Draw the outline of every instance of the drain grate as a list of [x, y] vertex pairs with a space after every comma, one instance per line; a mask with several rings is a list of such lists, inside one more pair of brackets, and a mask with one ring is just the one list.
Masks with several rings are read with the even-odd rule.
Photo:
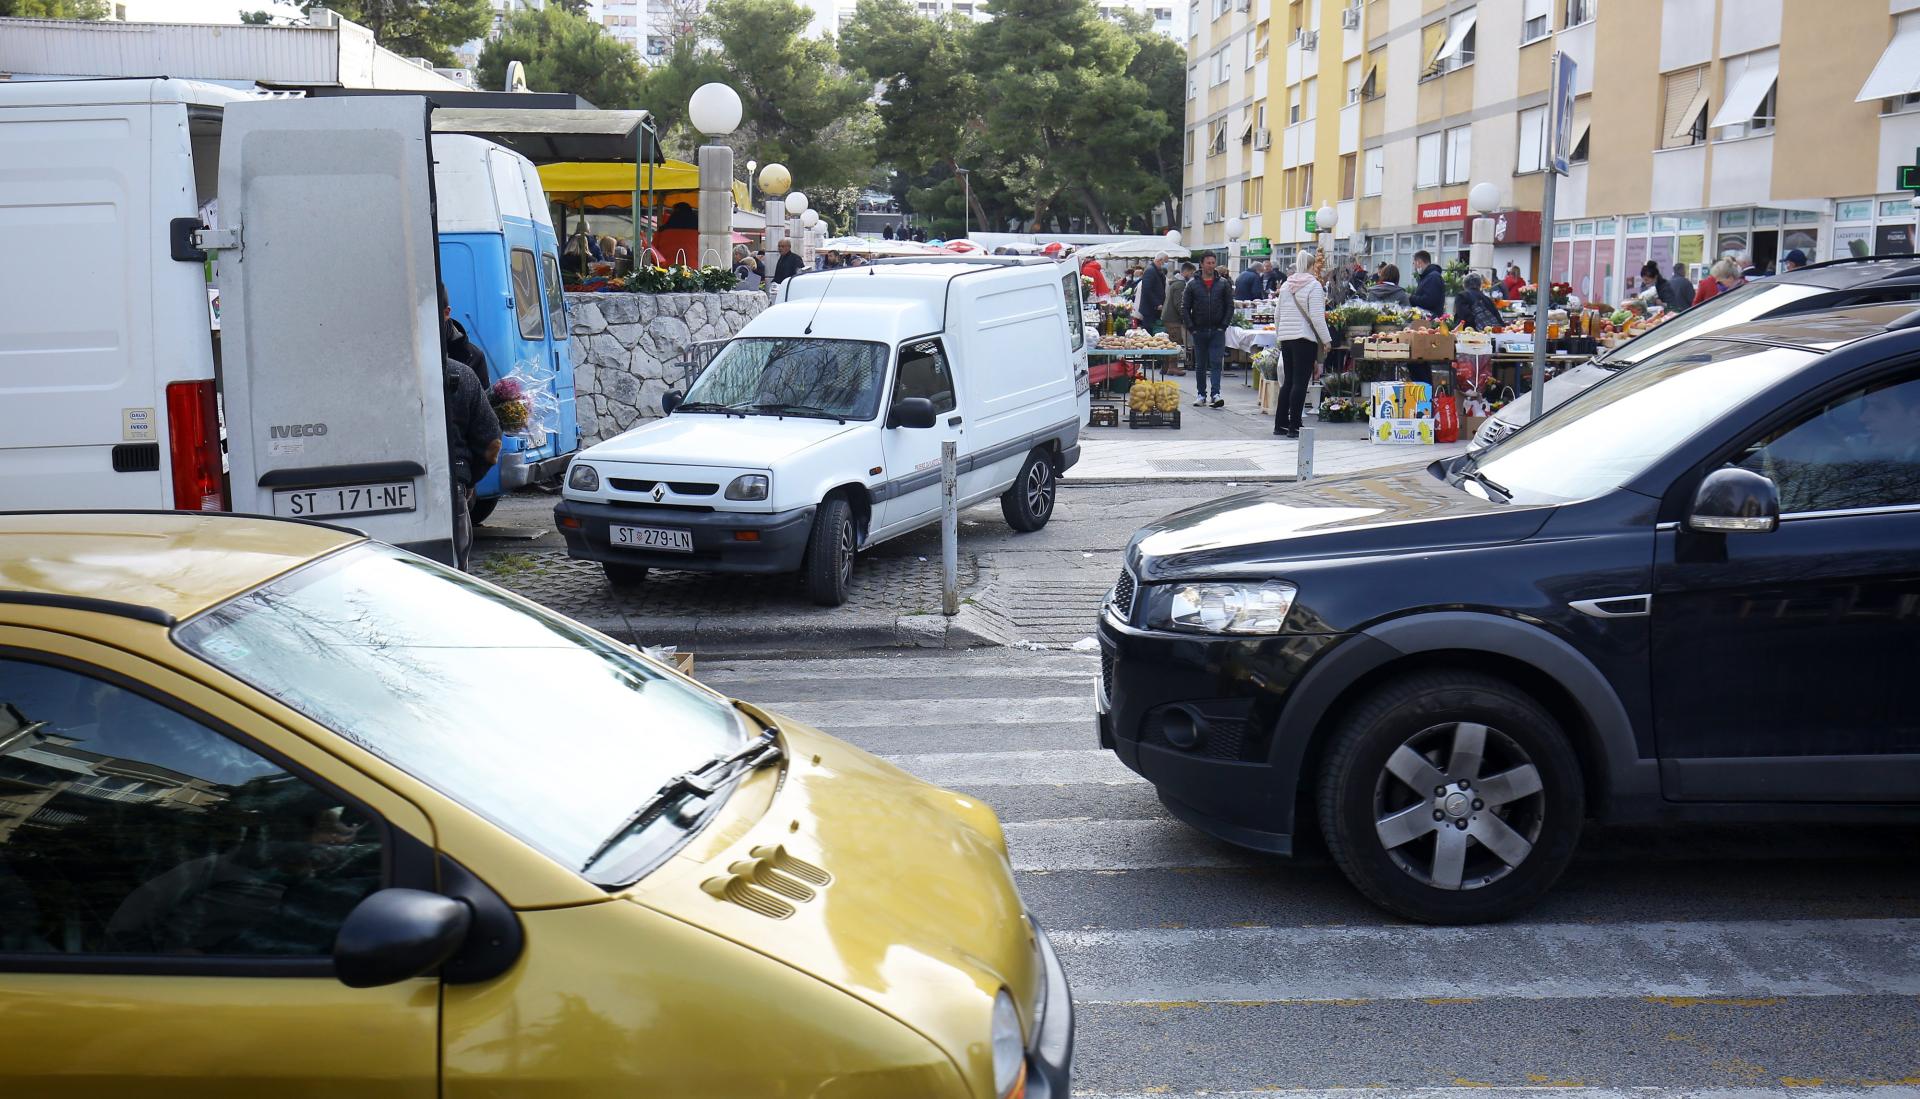
[[1261, 467], [1252, 461], [1245, 459], [1149, 459], [1149, 463], [1157, 472], [1211, 472], [1224, 473], [1261, 471]]

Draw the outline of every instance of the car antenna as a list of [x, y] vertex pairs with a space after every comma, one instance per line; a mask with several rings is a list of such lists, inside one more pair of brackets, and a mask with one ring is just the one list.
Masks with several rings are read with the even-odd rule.
[[811, 335], [812, 328], [821, 306], [831, 287], [832, 274], [823, 287], [822, 294], [816, 302], [816, 306], [803, 331], [803, 335]]

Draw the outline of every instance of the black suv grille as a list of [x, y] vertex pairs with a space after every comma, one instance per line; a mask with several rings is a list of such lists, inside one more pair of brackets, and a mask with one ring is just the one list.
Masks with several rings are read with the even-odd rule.
[[1103, 647], [1101, 653], [1101, 672], [1103, 693], [1106, 698], [1111, 700], [1113, 696], [1114, 668], [1114, 656]]
[[1123, 620], [1131, 621], [1134, 600], [1136, 592], [1136, 582], [1129, 572], [1123, 568], [1115, 585], [1111, 603]]

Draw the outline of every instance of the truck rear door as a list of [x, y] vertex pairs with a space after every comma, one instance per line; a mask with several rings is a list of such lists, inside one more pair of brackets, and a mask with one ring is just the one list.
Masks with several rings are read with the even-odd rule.
[[335, 521], [440, 560], [452, 561], [453, 488], [450, 479], [427, 102], [412, 96], [370, 96], [237, 103], [227, 108], [221, 154], [219, 264], [223, 322], [222, 388], [230, 437], [232, 505], [235, 511]]

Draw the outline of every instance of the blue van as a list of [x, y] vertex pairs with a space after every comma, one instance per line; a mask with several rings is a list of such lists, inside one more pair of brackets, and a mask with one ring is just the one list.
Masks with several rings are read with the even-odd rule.
[[536, 168], [528, 159], [494, 142], [464, 134], [436, 134], [433, 141], [440, 267], [452, 314], [487, 357], [490, 385], [509, 376], [519, 376], [529, 393], [532, 415], [525, 431], [505, 431], [500, 461], [475, 488], [474, 522], [484, 521], [504, 492], [559, 475], [579, 445], [569, 324], [562, 288], [556, 233]]

